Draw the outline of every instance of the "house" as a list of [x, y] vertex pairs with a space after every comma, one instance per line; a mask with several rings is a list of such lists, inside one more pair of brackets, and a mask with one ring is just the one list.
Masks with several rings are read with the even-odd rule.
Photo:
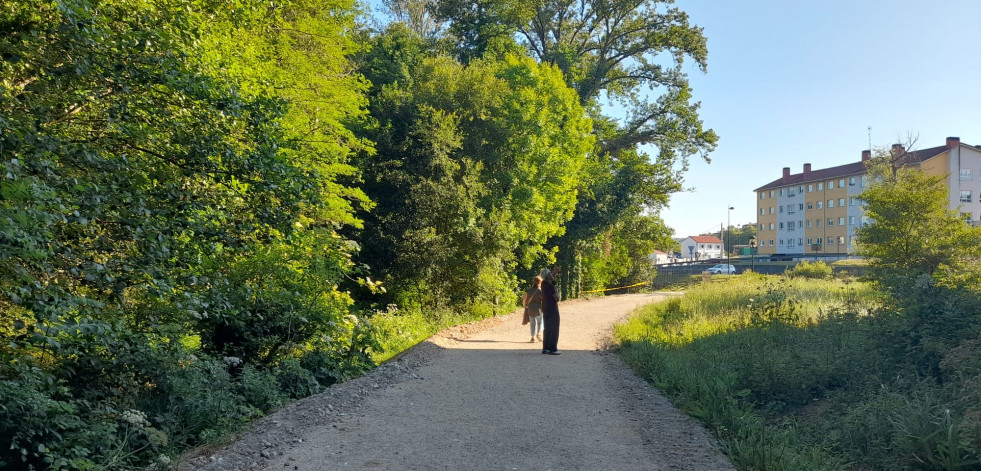
[[[868, 184], [866, 165], [871, 159], [871, 151], [864, 149], [858, 162], [822, 169], [813, 169], [810, 163], [803, 164], [803, 173], [791, 174], [790, 167], [784, 167], [782, 177], [756, 189], [758, 253], [788, 255], [821, 254], [845, 255], [854, 252], [856, 239], [855, 231], [869, 221], [858, 197]], [[894, 144], [890, 152], [903, 166], [917, 168], [930, 175], [945, 175], [947, 179], [949, 207], [960, 211], [965, 220], [976, 225], [981, 224], [981, 148], [961, 143], [959, 137], [947, 137], [945, 145], [916, 151], [907, 151], [901, 144]]]
[[670, 263], [674, 261], [674, 254], [658, 250], [656, 250], [649, 256], [656, 266], [658, 265]]
[[690, 236], [681, 241], [681, 254], [684, 259], [691, 260], [701, 260], [717, 258], [721, 258], [724, 253], [722, 240], [714, 236]]

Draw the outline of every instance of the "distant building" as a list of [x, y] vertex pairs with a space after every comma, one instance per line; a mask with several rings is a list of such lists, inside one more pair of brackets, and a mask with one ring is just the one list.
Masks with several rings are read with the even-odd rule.
[[682, 258], [688, 260], [702, 260], [716, 258], [721, 258], [723, 255], [723, 242], [718, 237], [712, 236], [690, 236], [680, 241]]
[[[866, 165], [871, 159], [871, 151], [864, 150], [859, 162], [814, 171], [809, 163], [803, 164], [803, 173], [791, 174], [789, 167], [784, 167], [782, 177], [756, 189], [758, 253], [795, 255], [814, 254], [848, 254], [854, 251], [856, 239], [855, 231], [868, 222], [858, 197], [868, 184]], [[903, 155], [903, 166], [915, 168], [932, 175], [947, 175], [950, 209], [958, 209], [967, 222], [977, 225], [981, 222], [981, 148], [964, 144], [956, 137], [948, 137], [945, 145], [916, 151], [908, 151], [897, 143], [892, 148], [893, 155]]]
[[665, 264], [670, 263], [674, 261], [674, 254], [656, 250], [650, 255], [651, 260], [657, 265]]

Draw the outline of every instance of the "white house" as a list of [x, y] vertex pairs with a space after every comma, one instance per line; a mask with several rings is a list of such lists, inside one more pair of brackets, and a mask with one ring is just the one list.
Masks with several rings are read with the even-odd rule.
[[690, 260], [702, 260], [722, 257], [724, 253], [722, 240], [714, 236], [690, 236], [680, 242], [682, 258]]
[[658, 250], [656, 250], [649, 256], [656, 266], [657, 265], [670, 263], [674, 261], [674, 254], [670, 254], [666, 252]]

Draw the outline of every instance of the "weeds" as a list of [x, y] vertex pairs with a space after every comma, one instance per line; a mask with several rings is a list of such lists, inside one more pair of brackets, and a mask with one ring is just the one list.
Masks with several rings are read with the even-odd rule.
[[866, 285], [846, 279], [794, 277], [741, 277], [724, 284], [704, 284], [691, 289], [685, 296], [643, 308], [629, 323], [616, 327], [624, 359], [670, 397], [674, 403], [715, 431], [733, 463], [746, 470], [919, 469], [980, 469], [979, 452], [981, 415], [976, 405], [981, 399], [978, 339], [951, 351], [935, 369], [944, 373], [942, 377], [918, 377], [907, 348], [894, 345], [905, 322], [897, 315], [884, 315], [874, 292]]

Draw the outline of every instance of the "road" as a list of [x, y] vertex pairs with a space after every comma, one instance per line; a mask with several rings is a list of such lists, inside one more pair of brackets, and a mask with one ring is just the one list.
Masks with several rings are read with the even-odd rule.
[[199, 450], [180, 465], [183, 470], [441, 470], [735, 470], [710, 436], [699, 424], [682, 414], [648, 384], [634, 375], [616, 355], [607, 351], [612, 325], [641, 305], [663, 298], [657, 294], [635, 294], [561, 303], [560, 356], [541, 355], [541, 343], [531, 343], [527, 326], [520, 325], [520, 312], [444, 331], [363, 377], [333, 387], [322, 394], [299, 401], [262, 420], [233, 443], [221, 449]]

